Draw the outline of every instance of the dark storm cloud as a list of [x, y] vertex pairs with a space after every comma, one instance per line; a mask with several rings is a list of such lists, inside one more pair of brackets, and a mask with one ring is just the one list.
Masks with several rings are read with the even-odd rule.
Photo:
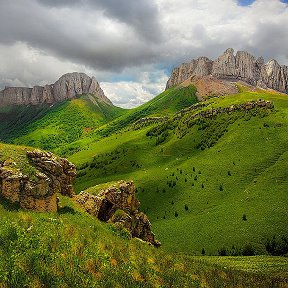
[[73, 1], [63, 0], [58, 1], [56, 0], [37, 0], [38, 2], [43, 4], [49, 7], [69, 7], [74, 6], [83, 8], [84, 7], [98, 11], [102, 10], [107, 17], [116, 19], [132, 27], [142, 36], [146, 39], [152, 41], [158, 42], [161, 37], [161, 30], [160, 25], [158, 21], [158, 8], [153, 0], [142, 0], [140, 1], [134, 0], [84, 0], [79, 1], [71, 0]]
[[[161, 37], [160, 26], [157, 22], [157, 10], [151, 1], [141, 1], [142, 4], [135, 3], [139, 1], [123, 1], [120, 6], [119, 1], [86, 1], [80, 6], [81, 1], [69, 1], [69, 6], [67, 1], [42, 1], [41, 4], [49, 4], [50, 9], [33, 1], [0, 1], [0, 43], [12, 44], [18, 41], [22, 41], [36, 48], [42, 49], [63, 59], [71, 60], [97, 69], [118, 70], [128, 66], [139, 65], [150, 61], [156, 57], [155, 44]], [[119, 31], [113, 34], [108, 27], [103, 26], [104, 19], [103, 12], [108, 19], [120, 21]], [[52, 9], [60, 6], [68, 9]], [[86, 21], [85, 16], [90, 17], [90, 21]]]

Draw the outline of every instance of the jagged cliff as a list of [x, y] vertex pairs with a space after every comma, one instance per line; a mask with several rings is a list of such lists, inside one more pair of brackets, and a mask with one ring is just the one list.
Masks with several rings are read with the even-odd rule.
[[270, 88], [284, 93], [288, 93], [288, 67], [284, 65], [280, 66], [276, 60], [271, 60], [265, 64], [263, 58], [261, 57], [257, 59], [246, 51], [238, 51], [234, 56], [234, 50], [230, 48], [214, 61], [211, 60], [205, 57], [201, 57], [188, 63], [183, 63], [172, 71], [172, 74], [167, 82], [166, 89], [179, 84], [193, 76], [201, 77], [210, 75], [215, 78], [218, 79], [241, 80], [251, 85], [266, 89]]
[[36, 105], [44, 103], [54, 103], [73, 98], [78, 95], [85, 94], [92, 94], [96, 96], [103, 101], [107, 103], [112, 104], [110, 100], [106, 97], [95, 77], [90, 77], [83, 73], [72, 72], [74, 73], [69, 73], [62, 76], [53, 84], [43, 86], [34, 86], [33, 88], [19, 87], [6, 87], [4, 90], [0, 91], [0, 106], [13, 105]]

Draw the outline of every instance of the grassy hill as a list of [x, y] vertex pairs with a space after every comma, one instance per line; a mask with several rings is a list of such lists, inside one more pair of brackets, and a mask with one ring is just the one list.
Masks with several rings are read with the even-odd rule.
[[[252, 92], [244, 90], [236, 95], [219, 98], [212, 98], [206, 102], [206, 106], [197, 111], [193, 110], [179, 120], [171, 118], [168, 124], [154, 124], [134, 130], [132, 125], [121, 131], [104, 138], [84, 139], [73, 143], [80, 151], [69, 156], [70, 160], [78, 165], [79, 173], [75, 186], [79, 191], [94, 185], [121, 179], [135, 181], [142, 208], [152, 221], [157, 236], [162, 241], [164, 249], [200, 255], [204, 249], [206, 254], [238, 254], [245, 251], [249, 254], [267, 254], [267, 243], [272, 241], [274, 236], [276, 242], [287, 241], [288, 229], [286, 223], [288, 214], [287, 177], [288, 143], [287, 139], [288, 131], [288, 105], [287, 96], [279, 94], [260, 91]], [[190, 125], [186, 123], [196, 112], [248, 102], [260, 98], [274, 102], [274, 109], [270, 111], [254, 110], [248, 113], [238, 112], [223, 114]]]
[[77, 140], [77, 139], [85, 137], [94, 129], [123, 114], [125, 110], [108, 104], [98, 99], [92, 95], [84, 95], [80, 97], [50, 106], [46, 104], [38, 106], [18, 106], [6, 107], [0, 110], [0, 140], [10, 142], [17, 144], [22, 144], [52, 150], [58, 147]]
[[[245, 287], [274, 287], [285, 283], [288, 278], [288, 263], [285, 258], [264, 256], [250, 257], [198, 257], [181, 254], [171, 253], [162, 248], [157, 249], [137, 239], [128, 240], [126, 234], [116, 229], [111, 225], [102, 222], [81, 210], [77, 204], [69, 198], [60, 197], [59, 209], [57, 213], [44, 213], [25, 211], [0, 198], [0, 287], [98, 287], [223, 287], [239, 285]], [[0, 162], [7, 161], [16, 162], [15, 167], [20, 169], [26, 174], [31, 172], [32, 167], [29, 168], [29, 162], [25, 155], [27, 147], [1, 144]]]
[[92, 95], [83, 95], [75, 99], [70, 100], [55, 104], [52, 106], [47, 105], [33, 106], [15, 106], [2, 108], [0, 111], [0, 139], [3, 141], [20, 145], [26, 145], [45, 149], [55, 151], [59, 154], [64, 155], [70, 154], [82, 148], [77, 146], [77, 144], [67, 145], [81, 139], [96, 139], [106, 137], [125, 128], [130, 124], [143, 117], [150, 116], [161, 116], [172, 115], [181, 109], [196, 103], [195, 88], [192, 86], [184, 88], [172, 88], [168, 90], [141, 106], [133, 109], [127, 110], [116, 107], [103, 102]]
[[[0, 198], [0, 287], [37, 287], [173, 287], [234, 287], [238, 285], [244, 287], [273, 287], [284, 284], [288, 277], [288, 263], [284, 257], [259, 256], [255, 257], [198, 257], [181, 254], [171, 253], [162, 248], [156, 248], [136, 239], [128, 240], [127, 234], [115, 229], [112, 225], [102, 222], [81, 210], [72, 199], [60, 196], [58, 213], [44, 213], [25, 211]], [[17, 168], [27, 174], [30, 170], [28, 160], [25, 156], [26, 147], [1, 144], [0, 161], [14, 161]]]

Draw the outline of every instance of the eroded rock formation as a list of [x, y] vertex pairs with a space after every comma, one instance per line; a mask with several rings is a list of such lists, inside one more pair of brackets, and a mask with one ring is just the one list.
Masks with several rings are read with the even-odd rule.
[[0, 92], [0, 106], [13, 105], [36, 105], [44, 103], [53, 103], [58, 102], [76, 97], [77, 95], [86, 94], [92, 94], [96, 96], [103, 101], [107, 103], [112, 104], [110, 100], [106, 97], [95, 77], [90, 78], [90, 77], [83, 73], [72, 72], [64, 75], [59, 78], [54, 84], [42, 86], [34, 86], [33, 88], [19, 87], [10, 87], [6, 88]]
[[56, 212], [58, 207], [57, 205], [58, 201], [56, 193], [60, 193], [66, 196], [73, 197], [74, 193], [72, 183], [76, 176], [76, 167], [66, 159], [54, 156], [52, 153], [35, 150], [36, 151], [28, 151], [27, 156], [31, 164], [35, 169], [32, 176], [25, 175], [18, 169], [14, 167], [13, 163], [6, 161], [0, 164], [0, 195], [13, 203], [19, 203], [20, 207], [24, 209], [45, 212]]
[[152, 244], [157, 247], [161, 245], [160, 242], [155, 239], [155, 235], [151, 230], [151, 225], [148, 218], [144, 213], [139, 211], [140, 203], [136, 198], [134, 182], [127, 182], [121, 181], [117, 186], [110, 187], [104, 190], [101, 190], [98, 195], [93, 195], [85, 191], [81, 192], [79, 195], [75, 196], [76, 201], [90, 214], [103, 221], [113, 223], [118, 228], [124, 228], [129, 232], [131, 237], [136, 237]]
[[246, 51], [238, 51], [234, 56], [234, 49], [229, 48], [220, 56], [214, 61], [211, 60], [205, 57], [201, 57], [188, 63], [183, 63], [172, 71], [172, 74], [167, 82], [166, 89], [179, 84], [193, 76], [201, 77], [210, 75], [217, 79], [241, 80], [251, 85], [266, 89], [270, 88], [284, 93], [288, 93], [288, 67], [284, 65], [280, 66], [276, 60], [270, 60], [268, 63], [264, 64], [264, 59], [261, 57], [257, 59]]

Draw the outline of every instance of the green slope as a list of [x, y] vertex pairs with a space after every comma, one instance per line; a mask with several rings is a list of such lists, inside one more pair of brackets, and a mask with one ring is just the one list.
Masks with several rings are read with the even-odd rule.
[[[72, 199], [60, 196], [59, 209], [57, 213], [44, 213], [25, 211], [0, 198], [0, 286], [17, 288], [28, 287], [150, 287], [234, 287], [238, 285], [242, 287], [273, 287], [286, 284], [288, 276], [288, 264], [285, 258], [261, 256], [253, 257], [198, 257], [172, 253], [168, 253], [162, 248], [157, 249], [137, 239], [128, 240], [124, 231], [115, 230], [111, 225], [102, 222], [81, 210]], [[20, 169], [25, 173], [29, 172], [29, 162], [24, 153], [29, 148], [10, 145], [0, 144], [0, 161], [16, 161], [15, 167]]]
[[91, 95], [84, 95], [78, 98], [58, 103], [53, 106], [46, 105], [34, 106], [20, 106], [6, 107], [0, 110], [0, 139], [3, 141], [18, 144], [22, 144], [37, 147], [54, 151], [64, 156], [72, 153], [82, 148], [74, 144], [70, 148], [69, 144], [83, 138], [92, 139], [105, 137], [126, 127], [130, 124], [143, 117], [152, 116], [165, 116], [174, 114], [175, 112], [196, 102], [195, 87], [191, 86], [186, 88], [172, 88], [168, 90], [141, 106], [133, 109], [127, 110], [107, 104], [96, 98]]
[[127, 126], [135, 122], [139, 119], [146, 117], [157, 117], [170, 116], [182, 109], [196, 103], [197, 101], [196, 92], [196, 88], [191, 85], [187, 87], [174, 87], [167, 90], [162, 93], [146, 103], [136, 108], [131, 109], [127, 111], [124, 115], [111, 122], [107, 126], [100, 128], [97, 132], [96, 130], [94, 134], [106, 137], [110, 135], [123, 129], [127, 129]]
[[[253, 253], [267, 253], [265, 247], [268, 240], [275, 236], [278, 240], [284, 235], [287, 240], [288, 230], [286, 223], [288, 215], [287, 173], [288, 147], [288, 103], [287, 96], [273, 93], [243, 91], [237, 95], [211, 99], [205, 103], [209, 104], [204, 110], [220, 107], [227, 107], [233, 104], [242, 103], [260, 98], [273, 101], [275, 108], [272, 113], [256, 111], [251, 114], [235, 113], [217, 116], [214, 120], [205, 121], [189, 128], [179, 122], [179, 129], [171, 130], [161, 124], [157, 129], [164, 132], [159, 136], [150, 136], [153, 125], [137, 130], [129, 129], [102, 139], [95, 141], [85, 139], [77, 142], [77, 147], [84, 149], [69, 157], [71, 161], [77, 164], [80, 170], [76, 185], [78, 191], [94, 185], [122, 179], [135, 181], [143, 209], [149, 216], [155, 228], [155, 232], [168, 250], [200, 254], [203, 248], [207, 254], [217, 254], [223, 247], [232, 254], [234, 250], [252, 247]], [[165, 134], [163, 138], [159, 143], [159, 139]]]
[[[79, 174], [75, 185], [78, 191], [95, 185], [122, 179], [135, 181], [142, 208], [148, 215], [154, 226], [157, 235], [164, 244], [164, 249], [197, 254], [201, 254], [204, 247], [206, 254], [218, 254], [219, 250], [234, 254], [252, 246], [253, 253], [266, 254], [266, 244], [275, 236], [277, 241], [281, 241], [281, 236], [287, 239], [288, 231], [286, 223], [288, 207], [287, 190], [287, 156], [288, 105], [287, 96], [263, 91], [252, 92], [242, 89], [240, 94], [219, 98], [212, 98], [205, 102], [206, 106], [190, 112], [183, 118], [172, 118], [175, 112], [196, 102], [194, 86], [181, 89], [173, 88], [164, 92], [149, 102], [137, 108], [129, 110], [118, 110], [111, 106], [104, 108], [89, 104], [89, 99], [81, 98], [63, 103], [29, 126], [26, 135], [13, 139], [15, 143], [32, 145], [52, 149], [61, 155], [65, 155], [78, 166]], [[261, 98], [271, 100], [276, 107], [271, 113], [258, 111], [248, 114], [238, 112], [220, 115], [211, 120], [201, 121], [190, 127], [184, 121], [198, 111], [203, 111], [213, 108], [226, 107]], [[154, 124], [133, 129], [133, 123], [140, 118], [148, 116], [169, 116], [170, 120], [165, 124]], [[114, 113], [113, 117], [107, 117], [111, 113], [108, 108]]]
[[45, 149], [52, 150], [58, 147], [77, 140], [77, 139], [85, 137], [94, 129], [123, 114], [125, 110], [108, 104], [98, 99], [92, 95], [83, 95], [81, 97], [50, 106], [45, 105], [39, 106], [16, 106], [0, 111], [0, 118], [6, 120], [0, 123], [0, 138], [8, 142], [38, 147]]

